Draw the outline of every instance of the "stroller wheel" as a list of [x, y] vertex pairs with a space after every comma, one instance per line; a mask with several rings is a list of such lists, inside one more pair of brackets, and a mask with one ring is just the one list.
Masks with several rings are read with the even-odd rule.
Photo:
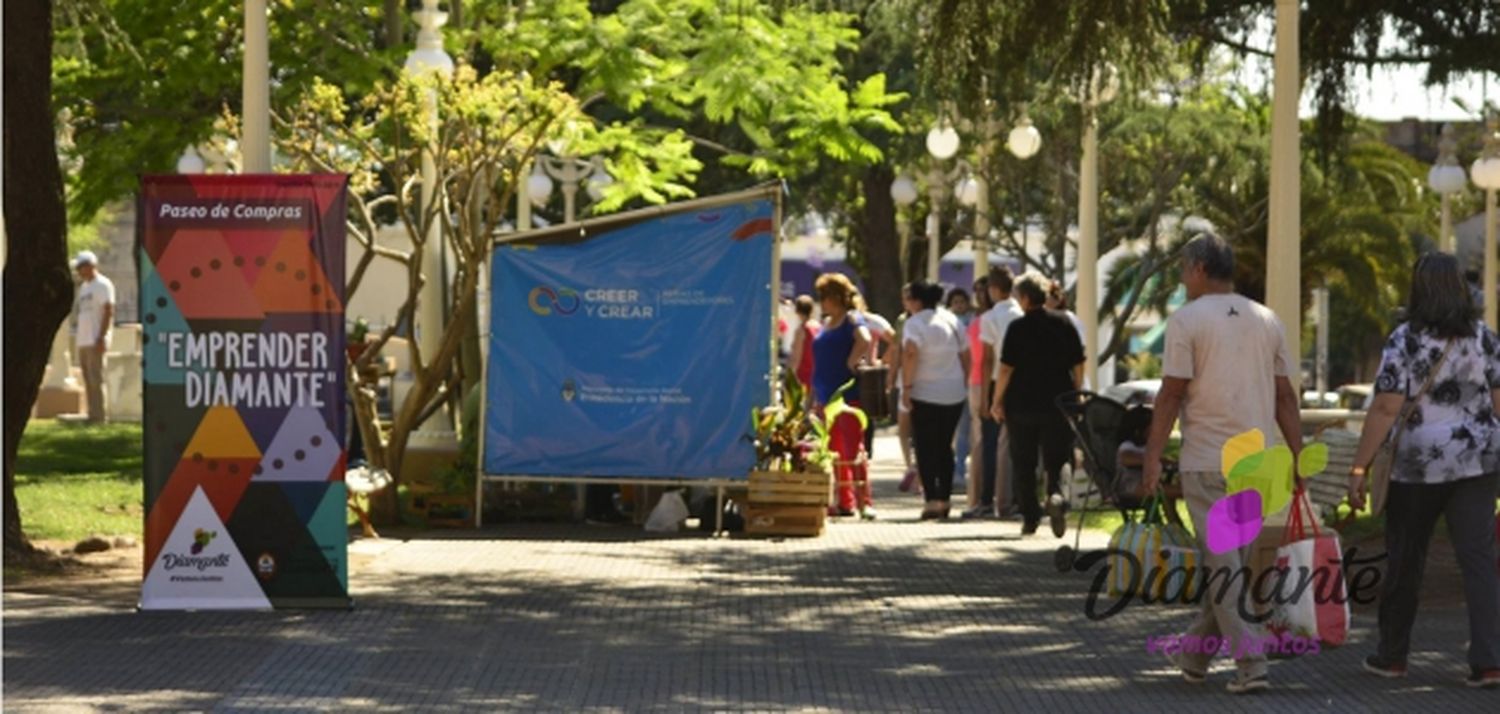
[[1058, 572], [1065, 573], [1072, 570], [1076, 559], [1076, 552], [1071, 546], [1063, 545], [1058, 547], [1054, 554], [1054, 564]]

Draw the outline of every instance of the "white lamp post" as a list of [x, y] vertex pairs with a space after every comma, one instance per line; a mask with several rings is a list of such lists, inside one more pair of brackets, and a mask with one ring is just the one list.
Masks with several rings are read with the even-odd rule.
[[902, 267], [902, 280], [907, 276], [906, 265], [910, 240], [910, 225], [907, 219], [901, 215], [901, 210], [910, 206], [919, 198], [919, 192], [915, 181], [903, 173], [893, 180], [890, 190], [891, 196], [897, 207], [896, 217], [899, 239], [900, 260]]
[[577, 194], [581, 183], [591, 199], [595, 201], [602, 199], [605, 188], [615, 182], [609, 174], [600, 155], [585, 159], [565, 155], [560, 158], [540, 154], [536, 160], [535, 169], [528, 179], [526, 190], [530, 200], [538, 206], [544, 205], [549, 198], [553, 189], [553, 179], [560, 183], [564, 198], [564, 223], [573, 223], [576, 219]]
[[[444, 320], [443, 285], [447, 273], [443, 266], [443, 244], [440, 223], [433, 215], [433, 205], [437, 197], [439, 180], [433, 150], [429, 149], [423, 152], [421, 207], [423, 220], [428, 222], [422, 256], [426, 280], [419, 295], [416, 338], [424, 354], [429, 360], [439, 352]], [[437, 0], [424, 0], [422, 9], [414, 14], [420, 28], [416, 40], [416, 49], [407, 56], [404, 70], [413, 77], [433, 72], [443, 78], [451, 76], [455, 65], [443, 48], [442, 26], [447, 22], [447, 13], [437, 10]], [[439, 118], [436, 89], [429, 89], [426, 94], [428, 121], [435, 138], [438, 134]]]
[[1077, 254], [1076, 299], [1077, 314], [1083, 325], [1086, 361], [1084, 374], [1086, 379], [1098, 369], [1098, 235], [1099, 231], [1098, 140], [1097, 107], [1112, 100], [1118, 92], [1118, 79], [1113, 68], [1107, 66], [1095, 73], [1083, 102], [1084, 122], [1079, 187], [1079, 233]]
[[1500, 117], [1491, 112], [1487, 119], [1483, 153], [1473, 164], [1470, 173], [1475, 184], [1485, 191], [1485, 235], [1484, 314], [1486, 323], [1492, 330], [1497, 328], [1497, 233], [1500, 229], [1497, 225], [1497, 193], [1500, 189]]
[[269, 65], [267, 0], [244, 0], [244, 47], [242, 69], [242, 171], [248, 174], [271, 173], [269, 87]]
[[[1274, 79], [1268, 242], [1266, 267], [1267, 305], [1282, 321], [1287, 352], [1295, 362], [1301, 359], [1301, 338], [1300, 185], [1300, 131], [1297, 114], [1300, 95], [1300, 67], [1298, 51], [1300, 0], [1276, 0]], [[1290, 377], [1294, 387], [1300, 391], [1301, 371], [1293, 367]]]
[[176, 171], [180, 174], [201, 174], [205, 172], [206, 168], [206, 161], [200, 156], [195, 147], [190, 146], [185, 149], [183, 153], [176, 162]]
[[938, 125], [933, 127], [927, 135], [926, 144], [929, 153], [934, 159], [928, 175], [929, 211], [926, 227], [926, 234], [929, 244], [927, 267], [927, 279], [935, 284], [939, 282], [941, 255], [941, 230], [940, 209], [946, 197], [947, 184], [957, 178], [957, 173], [949, 174], [942, 169], [942, 161], [954, 157], [961, 146], [960, 137], [949, 120], [945, 119]]
[[1439, 154], [1435, 163], [1429, 171], [1428, 180], [1429, 186], [1441, 197], [1441, 232], [1439, 238], [1439, 247], [1442, 251], [1452, 253], [1456, 251], [1456, 236], [1453, 230], [1450, 202], [1450, 196], [1464, 189], [1467, 183], [1467, 177], [1456, 157], [1457, 142], [1454, 138], [1454, 130], [1451, 124], [1445, 124], [1442, 128], [1439, 144]]

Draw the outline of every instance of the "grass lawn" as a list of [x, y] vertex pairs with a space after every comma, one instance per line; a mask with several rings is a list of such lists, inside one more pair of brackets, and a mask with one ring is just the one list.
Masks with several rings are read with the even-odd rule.
[[141, 536], [144, 521], [143, 506], [141, 431], [139, 424], [65, 425], [52, 420], [31, 420], [20, 443], [16, 471], [16, 494], [25, 531], [33, 539], [77, 540], [95, 534]]
[[[142, 537], [144, 525], [141, 428], [140, 424], [70, 425], [47, 419], [30, 421], [19, 447], [16, 474], [16, 493], [25, 532], [32, 539], [77, 541], [93, 534]], [[351, 526], [359, 523], [352, 511], [348, 516]]]

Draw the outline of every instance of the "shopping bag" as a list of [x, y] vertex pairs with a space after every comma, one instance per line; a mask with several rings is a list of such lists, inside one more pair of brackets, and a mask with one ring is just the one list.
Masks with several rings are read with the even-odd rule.
[[1163, 600], [1167, 603], [1191, 604], [1196, 601], [1203, 579], [1199, 572], [1201, 560], [1197, 545], [1177, 545], [1173, 544], [1164, 547], [1167, 554], [1165, 567], [1162, 578]]
[[1164, 583], [1162, 576], [1166, 568], [1166, 560], [1163, 556], [1164, 548], [1169, 545], [1181, 545], [1185, 534], [1179, 533], [1180, 529], [1163, 522], [1160, 513], [1161, 499], [1158, 495], [1148, 499], [1142, 521], [1125, 523], [1112, 534], [1107, 562], [1110, 568], [1109, 595], [1113, 597], [1125, 596], [1158, 599], [1162, 597]]
[[677, 533], [690, 514], [689, 510], [679, 491], [672, 491], [664, 494], [650, 514], [644, 526], [644, 531], [656, 533]]
[[1300, 489], [1294, 494], [1290, 516], [1282, 545], [1277, 552], [1274, 596], [1275, 609], [1267, 624], [1269, 631], [1276, 636], [1284, 635], [1317, 640], [1322, 647], [1338, 647], [1346, 641], [1350, 622], [1347, 587], [1344, 575], [1341, 548], [1337, 532], [1320, 530], [1304, 489]]

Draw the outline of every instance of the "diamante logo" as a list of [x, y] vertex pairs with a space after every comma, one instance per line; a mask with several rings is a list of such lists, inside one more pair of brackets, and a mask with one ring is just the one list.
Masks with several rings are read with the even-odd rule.
[[560, 315], [570, 315], [578, 309], [580, 302], [576, 291], [569, 288], [559, 288], [555, 289], [549, 286], [537, 286], [530, 291], [528, 298], [528, 306], [536, 314], [540, 316], [547, 316], [552, 314], [554, 310]]
[[199, 528], [194, 531], [193, 544], [190, 549], [192, 555], [199, 555], [203, 550], [217, 535], [217, 531], [209, 531]]
[[1254, 428], [1230, 439], [1221, 451], [1221, 468], [1226, 477], [1227, 495], [1212, 505], [1207, 515], [1206, 545], [1211, 552], [1218, 554], [1252, 544], [1261, 532], [1265, 515], [1278, 512], [1290, 503], [1294, 490], [1294, 474], [1299, 473], [1305, 478], [1311, 478], [1323, 472], [1328, 460], [1328, 446], [1317, 442], [1306, 445], [1296, 461], [1297, 469], [1293, 469], [1293, 455], [1288, 447], [1279, 445], [1266, 449], [1264, 432]]

